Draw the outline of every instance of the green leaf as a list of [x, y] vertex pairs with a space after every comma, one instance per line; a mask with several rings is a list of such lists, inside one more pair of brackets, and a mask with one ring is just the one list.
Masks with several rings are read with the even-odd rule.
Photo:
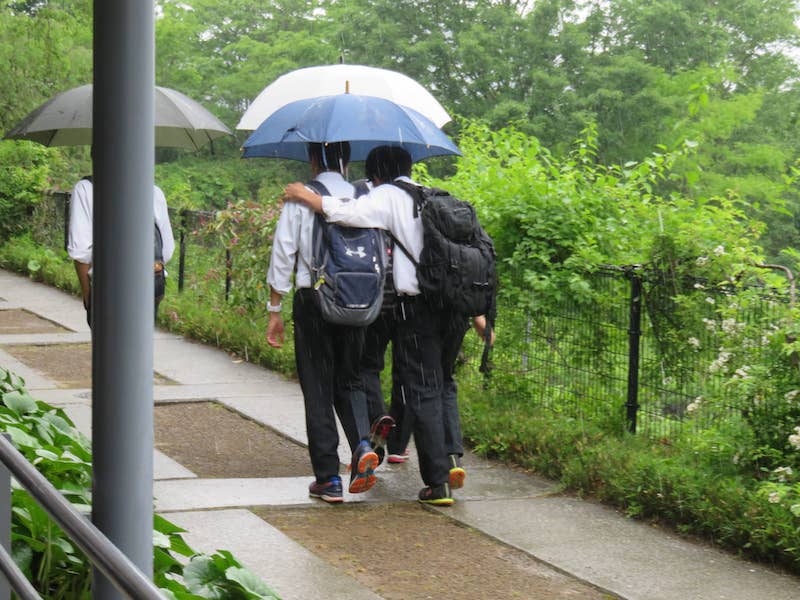
[[16, 447], [31, 448], [37, 448], [39, 445], [39, 441], [34, 437], [16, 427], [6, 427], [6, 432], [11, 435], [12, 441]]
[[215, 566], [213, 561], [210, 557], [201, 555], [193, 558], [184, 570], [184, 579], [190, 592], [198, 595], [204, 598], [215, 600], [224, 600], [224, 592], [222, 585], [225, 581], [225, 574]]
[[160, 548], [170, 548], [171, 544], [169, 536], [160, 532], [153, 530], [153, 546]]
[[244, 590], [248, 595], [248, 598], [274, 598], [275, 594], [259, 577], [247, 569], [239, 567], [231, 567], [226, 570], [225, 574], [228, 579], [241, 585]]
[[37, 403], [27, 392], [14, 390], [3, 394], [3, 401], [6, 406], [19, 414], [34, 413], [38, 408]]

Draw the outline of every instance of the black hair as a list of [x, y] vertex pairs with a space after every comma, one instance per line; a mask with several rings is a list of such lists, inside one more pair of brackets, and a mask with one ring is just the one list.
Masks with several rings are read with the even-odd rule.
[[332, 171], [343, 172], [349, 162], [351, 150], [349, 142], [343, 141], [344, 142], [320, 143], [308, 143], [308, 150], [309, 160], [315, 159], [322, 169]]
[[384, 182], [392, 181], [400, 176], [411, 176], [412, 159], [409, 153], [404, 148], [397, 146], [390, 146], [379, 146], [371, 150], [366, 158], [365, 169], [365, 176], [373, 182], [377, 178]]

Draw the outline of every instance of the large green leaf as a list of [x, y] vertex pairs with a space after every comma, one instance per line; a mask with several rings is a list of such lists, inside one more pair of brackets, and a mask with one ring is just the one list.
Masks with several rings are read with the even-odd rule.
[[190, 592], [198, 595], [204, 598], [214, 600], [224, 600], [225, 596], [224, 592], [225, 574], [216, 567], [213, 560], [207, 556], [197, 556], [191, 560], [189, 564], [184, 568], [184, 579]]
[[225, 574], [228, 579], [241, 585], [248, 598], [257, 599], [268, 598], [266, 599], [277, 598], [274, 592], [256, 575], [247, 569], [238, 567], [231, 567], [226, 570]]
[[36, 402], [26, 391], [15, 390], [3, 394], [2, 398], [5, 405], [19, 414], [23, 414], [35, 412], [38, 407]]
[[38, 439], [16, 427], [8, 427], [4, 430], [11, 436], [14, 445], [19, 448], [38, 448], [40, 444]]

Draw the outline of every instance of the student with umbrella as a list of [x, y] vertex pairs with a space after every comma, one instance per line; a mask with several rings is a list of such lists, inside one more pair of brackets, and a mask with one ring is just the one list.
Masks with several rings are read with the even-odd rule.
[[[352, 494], [367, 491], [376, 481], [374, 471], [379, 461], [368, 440], [369, 424], [364, 391], [357, 371], [364, 343], [364, 327], [337, 325], [325, 320], [313, 297], [311, 269], [312, 237], [315, 215], [305, 206], [295, 203], [286, 203], [282, 209], [274, 236], [271, 259], [267, 275], [270, 292], [267, 340], [272, 347], [280, 348], [284, 340], [284, 326], [281, 315], [281, 299], [291, 291], [293, 273], [295, 290], [292, 309], [294, 328], [296, 366], [305, 403], [308, 449], [316, 480], [309, 485], [309, 495], [330, 503], [343, 502], [342, 482], [339, 473], [338, 436], [334, 412], [338, 415], [352, 451], [351, 474], [348, 490]], [[336, 195], [346, 197], [354, 195], [354, 187], [343, 178], [350, 156], [349, 142], [337, 142], [329, 144], [311, 143], [306, 146], [314, 180], [310, 184]]]
[[[36, 108], [5, 135], [5, 139], [29, 140], [48, 146], [72, 146], [92, 144], [93, 126], [93, 85], [87, 84], [60, 93]], [[196, 101], [173, 89], [156, 86], [154, 92], [155, 146], [198, 149], [207, 143], [231, 133], [227, 127]], [[91, 267], [93, 260], [93, 221], [94, 187], [90, 177], [84, 177], [74, 186], [70, 208], [70, 221], [67, 244], [68, 253], [73, 259], [87, 313], [87, 320], [91, 327]], [[163, 265], [170, 260], [175, 246], [164, 193], [154, 185], [153, 196], [155, 227], [155, 244], [153, 261], [155, 294], [154, 314], [164, 294], [166, 272]]]
[[[91, 295], [91, 279], [93, 256], [93, 207], [94, 197], [92, 179], [88, 176], [78, 181], [71, 194], [67, 250], [68, 254], [73, 261], [81, 290], [83, 304], [86, 310], [88, 325], [92, 326]], [[175, 242], [169, 218], [167, 203], [164, 193], [158, 186], [154, 184], [153, 197], [154, 219], [154, 320], [157, 316], [158, 309], [165, 292], [166, 274], [165, 265], [171, 258], [175, 249]]]
[[[446, 450], [443, 417], [443, 363], [450, 319], [446, 312], [428, 303], [420, 291], [414, 264], [404, 253], [395, 253], [393, 257], [393, 274], [397, 296], [395, 333], [393, 351], [393, 365], [405, 395], [405, 410], [410, 413], [424, 487], [418, 495], [419, 502], [442, 506], [453, 505], [450, 483], [450, 466]], [[379, 185], [368, 194], [353, 200], [346, 196], [321, 196], [296, 181], [285, 188], [284, 199], [302, 202], [316, 212], [322, 212], [329, 221], [356, 227], [377, 227], [388, 230], [418, 261], [423, 243], [422, 221], [414, 216], [414, 202], [408, 192], [394, 185]], [[367, 171], [376, 175], [376, 183], [390, 183], [397, 180], [415, 184], [410, 178], [411, 156], [402, 148], [383, 146], [374, 149], [369, 156]]]

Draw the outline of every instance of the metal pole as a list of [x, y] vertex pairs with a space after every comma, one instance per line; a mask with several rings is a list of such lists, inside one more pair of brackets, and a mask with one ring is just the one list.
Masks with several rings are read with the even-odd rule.
[[[5, 464], [0, 463], [0, 545], [9, 555], [11, 551], [11, 507], [12, 503], [11, 492], [11, 476], [9, 471]], [[11, 589], [9, 585], [9, 576], [4, 579], [0, 578], [0, 600], [10, 600]], [[10, 434], [4, 432], [1, 437], [6, 440], [10, 440]]]
[[640, 352], [642, 285], [640, 276], [635, 272], [631, 270], [627, 274], [631, 282], [630, 303], [629, 311], [628, 362], [626, 416], [629, 433], [636, 433], [637, 414], [639, 406], [638, 401], [639, 372]]
[[[93, 525], [80, 514], [54, 487], [42, 474], [38, 472], [16, 448], [4, 436], [0, 441], [0, 462], [8, 467], [18, 481], [47, 512], [69, 537], [90, 559], [100, 570], [115, 582], [123, 598], [134, 598], [138, 600], [163, 600], [164, 597], [158, 588], [116, 547]], [[149, 528], [149, 533], [152, 537], [152, 523]]]
[[180, 233], [179, 264], [179, 269], [178, 286], [179, 292], [183, 292], [184, 286], [185, 262], [186, 244], [185, 240], [188, 217], [188, 211], [184, 208], [180, 213]]
[[[153, 344], [154, 298], [153, 254], [154, 242], [154, 3], [138, 0], [94, 1], [94, 72], [93, 157], [94, 161], [93, 350], [92, 430], [93, 434], [93, 522], [148, 578], [153, 576]], [[112, 600], [124, 598], [101, 572], [95, 568], [92, 594], [95, 599]]]

